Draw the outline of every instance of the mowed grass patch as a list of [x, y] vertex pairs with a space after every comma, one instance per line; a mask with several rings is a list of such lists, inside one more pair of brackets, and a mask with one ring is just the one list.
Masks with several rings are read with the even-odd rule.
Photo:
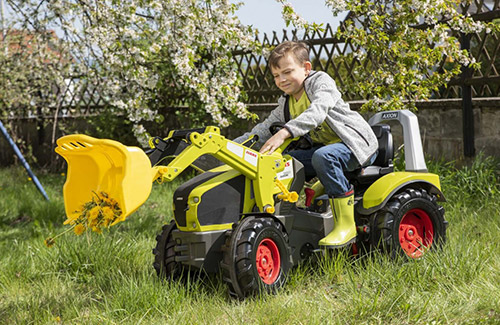
[[215, 323], [220, 324], [357, 324], [496, 323], [500, 322], [500, 258], [497, 247], [500, 240], [500, 216], [498, 161], [489, 157], [479, 157], [470, 167], [457, 169], [452, 163], [429, 162], [429, 169], [440, 174], [444, 193], [448, 201], [444, 205], [449, 223], [447, 242], [443, 249], [431, 252], [420, 260], [392, 259], [378, 252], [354, 259], [343, 251], [316, 258], [292, 270], [287, 286], [279, 294], [252, 298], [241, 301], [229, 298], [220, 275], [207, 276], [195, 274], [185, 281], [171, 282], [159, 280], [152, 266], [153, 258], [151, 251], [162, 225], [171, 220], [173, 190], [183, 181], [154, 186], [149, 200], [124, 222], [99, 235], [93, 234], [79, 236], [69, 233], [58, 239], [55, 246], [49, 249], [42, 243], [46, 237], [63, 231], [64, 211], [62, 196], [63, 175], [38, 172], [38, 176], [51, 198], [51, 202], [46, 202], [21, 168], [7, 168], [0, 171], [0, 323], [69, 323], [98, 324], [102, 323], [153, 324]]

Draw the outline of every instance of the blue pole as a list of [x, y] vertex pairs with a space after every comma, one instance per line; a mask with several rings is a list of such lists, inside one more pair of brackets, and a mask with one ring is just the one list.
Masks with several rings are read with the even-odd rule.
[[0, 128], [3, 134], [18, 157], [34, 183], [35, 184], [37, 188], [45, 198], [48, 201], [50, 201], [49, 198], [40, 182], [39, 181], [30, 168], [29, 165], [13, 140], [8, 133], [2, 122], [0, 120]]

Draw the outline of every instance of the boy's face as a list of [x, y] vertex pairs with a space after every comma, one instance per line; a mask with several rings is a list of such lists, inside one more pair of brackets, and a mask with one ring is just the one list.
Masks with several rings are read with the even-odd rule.
[[311, 71], [311, 63], [308, 61], [300, 64], [292, 53], [288, 53], [278, 61], [279, 67], [271, 67], [271, 71], [274, 77], [275, 83], [277, 87], [287, 94], [294, 97], [297, 100], [299, 100], [304, 90], [303, 85], [304, 81]]

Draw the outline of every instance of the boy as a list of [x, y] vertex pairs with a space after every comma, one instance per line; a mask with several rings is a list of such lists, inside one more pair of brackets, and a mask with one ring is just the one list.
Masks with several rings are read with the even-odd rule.
[[[249, 132], [234, 140], [241, 143], [254, 133], [259, 136], [259, 144], [265, 141], [259, 152], [271, 154], [289, 137], [297, 137], [309, 133], [315, 145], [310, 149], [292, 151], [288, 153], [305, 165], [306, 177], [317, 176], [325, 188], [335, 219], [335, 226], [331, 233], [320, 241], [319, 245], [330, 248], [342, 247], [353, 242], [356, 236], [356, 229], [354, 219], [354, 192], [343, 171], [352, 171], [363, 166], [371, 164], [375, 159], [378, 142], [370, 126], [359, 113], [350, 110], [349, 105], [343, 101], [334, 81], [327, 73], [311, 70], [312, 66], [309, 60], [309, 49], [305, 43], [288, 41], [280, 44], [272, 52], [268, 61], [277, 87], [287, 94], [279, 99], [278, 105], [265, 120], [257, 125]], [[269, 126], [275, 122], [284, 122], [284, 127], [273, 136], [269, 131]]]

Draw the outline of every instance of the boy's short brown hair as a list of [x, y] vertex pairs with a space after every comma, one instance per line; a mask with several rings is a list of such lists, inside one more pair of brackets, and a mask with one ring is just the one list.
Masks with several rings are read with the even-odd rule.
[[284, 57], [287, 53], [291, 52], [299, 63], [303, 63], [309, 61], [309, 46], [304, 42], [286, 41], [279, 44], [271, 53], [268, 62], [271, 67], [275, 68], [279, 68], [279, 60]]

